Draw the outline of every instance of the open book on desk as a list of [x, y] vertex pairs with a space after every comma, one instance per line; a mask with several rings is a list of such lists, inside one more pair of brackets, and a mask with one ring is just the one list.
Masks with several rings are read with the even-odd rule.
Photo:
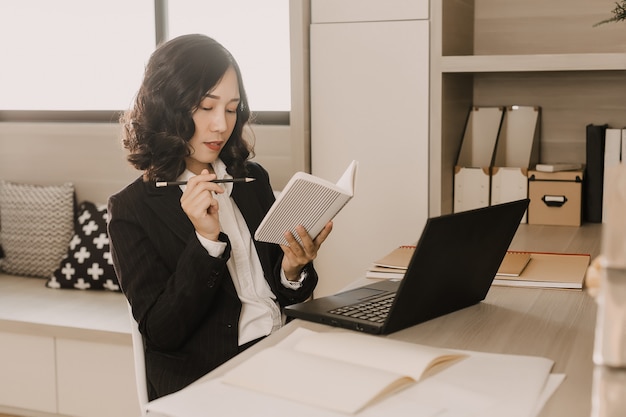
[[298, 225], [303, 225], [310, 235], [314, 238], [318, 235], [327, 223], [335, 217], [354, 195], [358, 162], [353, 160], [336, 184], [304, 172], [297, 172], [288, 182], [266, 215], [257, 229], [254, 236], [257, 241], [288, 245], [283, 235], [287, 231], [291, 231], [299, 241], [299, 237], [295, 230]]
[[[443, 363], [437, 372], [429, 372], [416, 383], [408, 383], [404, 388], [371, 403], [356, 413], [360, 417], [378, 417], [383, 416], [406, 417], [474, 416], [489, 417], [536, 417], [545, 403], [563, 379], [562, 375], [549, 374], [554, 363], [547, 358], [468, 351], [445, 350], [446, 353], [459, 354], [464, 357], [453, 362]], [[234, 372], [246, 362], [240, 362], [224, 374], [208, 380], [204, 378], [179, 391], [152, 401], [147, 405], [150, 415], [173, 417], [206, 417], [208, 409], [212, 415], [248, 416], [269, 415], [273, 417], [345, 417], [349, 413], [321, 407], [313, 401], [316, 387], [310, 388], [314, 384], [333, 384], [337, 374], [334, 368], [320, 380], [305, 381], [309, 375], [304, 363], [295, 364], [281, 361], [277, 364], [273, 362], [267, 366], [268, 372], [263, 375], [253, 374], [261, 385], [273, 383], [276, 371], [285, 379], [277, 382], [286, 395], [267, 393], [225, 382], [230, 372]], [[304, 340], [317, 332], [306, 329], [298, 328], [274, 347], [282, 352], [295, 349], [299, 343], [309, 344]], [[395, 353], [393, 347], [388, 351], [386, 342], [396, 343], [392, 339], [344, 331], [358, 338], [378, 338], [385, 346], [385, 351], [368, 358], [368, 365], [381, 357], [386, 360]], [[339, 387], [331, 396], [351, 395], [363, 389], [360, 379], [354, 379], [347, 385]], [[407, 375], [406, 369], [421, 356], [418, 350], [413, 356], [401, 358], [404, 362], [400, 375]], [[358, 343], [355, 351], [360, 351], [364, 344]], [[239, 376], [251, 379], [249, 374], [244, 372]], [[249, 359], [255, 357], [244, 352]], [[299, 385], [303, 378], [305, 385]]]
[[290, 347], [275, 346], [261, 351], [224, 376], [224, 382], [263, 393], [346, 413], [355, 413], [367, 405], [436, 371], [438, 367], [448, 365], [465, 356], [457, 352], [351, 332], [311, 333]]

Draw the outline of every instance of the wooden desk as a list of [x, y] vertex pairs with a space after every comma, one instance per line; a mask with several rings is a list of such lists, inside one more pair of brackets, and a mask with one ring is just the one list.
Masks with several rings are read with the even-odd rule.
[[[584, 291], [497, 287], [492, 287], [484, 301], [478, 304], [386, 336], [393, 339], [441, 347], [499, 353], [544, 356], [555, 361], [553, 373], [566, 373], [566, 378], [541, 412], [540, 417], [589, 417], [591, 412], [591, 398], [594, 366], [592, 360], [596, 314], [596, 301]], [[579, 228], [521, 225], [511, 248], [519, 250], [587, 252], [595, 256], [599, 253], [599, 236], [602, 225], [593, 225]], [[221, 375], [261, 349], [277, 343], [299, 327], [320, 331], [344, 331], [323, 325], [298, 320], [294, 320], [279, 331], [202, 378], [204, 380]]]
[[[566, 374], [566, 378], [542, 411], [540, 417], [589, 417], [591, 409], [592, 376], [594, 367], [592, 361], [596, 305], [594, 300], [584, 292], [578, 291], [493, 287], [484, 302], [392, 334], [385, 337], [423, 344], [450, 348], [500, 353], [534, 355], [546, 357], [555, 361], [553, 372]], [[299, 327], [320, 331], [345, 331], [323, 325], [299, 320], [294, 320], [276, 333], [207, 375], [202, 380], [219, 376], [260, 350], [277, 343]]]

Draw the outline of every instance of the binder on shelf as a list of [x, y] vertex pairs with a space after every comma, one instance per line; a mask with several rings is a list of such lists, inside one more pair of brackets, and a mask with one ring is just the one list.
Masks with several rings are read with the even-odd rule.
[[[494, 165], [492, 169], [491, 186], [491, 195], [490, 204], [493, 205], [528, 198], [528, 176], [529, 168], [533, 167], [539, 161], [540, 145], [540, 130], [541, 108], [537, 106], [520, 106], [514, 105], [506, 108], [502, 125], [496, 145]], [[522, 223], [527, 222], [527, 215], [522, 218]]]
[[622, 164], [626, 164], [626, 127], [621, 129], [621, 162]]
[[502, 124], [505, 107], [483, 107], [473, 106], [470, 111], [467, 118], [460, 148], [454, 170], [454, 194], [453, 211], [458, 212], [490, 205], [491, 177], [491, 170], [495, 153], [496, 144]]
[[622, 137], [622, 133], [623, 129], [607, 127], [605, 134], [605, 144], [603, 176], [603, 199], [602, 204], [603, 210], [602, 221], [605, 222], [606, 218], [606, 211], [608, 192], [607, 179], [608, 177], [607, 172], [621, 163]]
[[586, 169], [583, 196], [583, 220], [592, 223], [602, 223], [602, 213], [604, 169], [605, 139], [607, 124], [601, 125], [588, 124], [586, 127]]

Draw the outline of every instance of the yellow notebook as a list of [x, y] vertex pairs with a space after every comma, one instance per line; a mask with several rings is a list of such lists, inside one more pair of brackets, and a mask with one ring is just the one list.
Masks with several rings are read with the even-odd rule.
[[415, 249], [415, 245], [404, 245], [395, 248], [390, 252], [381, 258], [377, 260], [370, 266], [366, 272], [366, 278], [381, 279], [401, 279], [403, 278]]
[[556, 253], [530, 252], [530, 260], [519, 276], [509, 276], [497, 275], [493, 282], [493, 285], [526, 287], [547, 288], [574, 289], [582, 289], [584, 285], [584, 281], [586, 273], [590, 260], [590, 254]]
[[374, 266], [390, 268], [402, 269], [406, 270], [413, 254], [415, 250], [415, 246], [411, 245], [404, 245], [396, 248], [389, 253], [383, 257], [374, 262]]
[[528, 264], [531, 258], [531, 254], [527, 252], [518, 252], [508, 251], [505, 256], [498, 270], [496, 275], [503, 276], [519, 276]]

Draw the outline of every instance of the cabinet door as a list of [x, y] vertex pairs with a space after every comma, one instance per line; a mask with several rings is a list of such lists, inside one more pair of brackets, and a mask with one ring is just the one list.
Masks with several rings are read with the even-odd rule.
[[58, 381], [59, 413], [65, 415], [88, 417], [135, 416], [141, 415], [136, 389], [132, 345], [110, 344], [64, 339], [57, 339], [57, 365]]
[[53, 413], [57, 412], [54, 343], [53, 337], [46, 337], [0, 332], [0, 405], [31, 410]]
[[353, 159], [359, 161], [355, 196], [335, 219], [335, 228], [321, 250], [315, 264], [321, 278], [316, 296], [335, 292], [354, 280], [362, 277], [372, 261], [399, 245], [413, 243], [418, 239], [428, 214], [428, 167], [429, 25], [427, 20], [311, 24], [311, 165], [313, 174], [335, 182]]

